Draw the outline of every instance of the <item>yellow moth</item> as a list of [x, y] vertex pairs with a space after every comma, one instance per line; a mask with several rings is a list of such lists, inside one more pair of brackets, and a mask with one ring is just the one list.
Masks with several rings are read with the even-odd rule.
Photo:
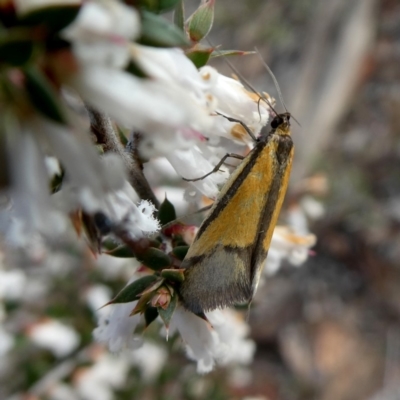
[[267, 255], [273, 233], [287, 189], [292, 163], [294, 150], [290, 128], [290, 112], [275, 115], [271, 123], [271, 128], [268, 133], [259, 137], [255, 146], [234, 171], [224, 186], [199, 230], [182, 264], [185, 269], [185, 279], [180, 286], [180, 294], [182, 305], [196, 315], [217, 308], [229, 306], [239, 302], [249, 301], [253, 298]]

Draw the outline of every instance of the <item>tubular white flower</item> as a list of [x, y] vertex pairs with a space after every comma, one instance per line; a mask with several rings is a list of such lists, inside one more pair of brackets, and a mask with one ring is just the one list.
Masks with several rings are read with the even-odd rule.
[[227, 310], [215, 310], [206, 314], [211, 324], [211, 325], [202, 319], [178, 306], [172, 319], [170, 329], [171, 331], [178, 330], [183, 340], [187, 346], [187, 353], [189, 357], [197, 361], [197, 371], [200, 373], [208, 373], [213, 369], [216, 363], [224, 365], [232, 362], [244, 364], [248, 364], [252, 359], [255, 349], [255, 345], [252, 341], [244, 338], [248, 332], [248, 326], [242, 321], [234, 317], [233, 311]]
[[[258, 96], [247, 91], [242, 84], [238, 81], [220, 74], [213, 68], [209, 66], [205, 66], [200, 69], [200, 74], [203, 80], [210, 83], [210, 92], [215, 98], [217, 102], [216, 111], [225, 116], [237, 119], [247, 125], [256, 137], [269, 120], [271, 111], [267, 105], [262, 101], [257, 104]], [[233, 128], [238, 124], [234, 122], [227, 123], [225, 118], [219, 117], [214, 120], [213, 131], [222, 134], [225, 130], [218, 125], [221, 124], [225, 127], [231, 126], [229, 132], [231, 139], [249, 143], [251, 139], [248, 134], [243, 131], [241, 136]]]
[[129, 370], [129, 364], [125, 357], [116, 357], [112, 355], [103, 353], [95, 361], [94, 365], [89, 368], [82, 369], [75, 379], [74, 384], [76, 390], [79, 394], [79, 398], [86, 400], [113, 400], [115, 397], [114, 389], [122, 388], [126, 381]]
[[[187, 179], [196, 179], [212, 171], [214, 167], [218, 162], [220, 158], [216, 157], [205, 157], [197, 146], [187, 150], [177, 150], [166, 156], [168, 160], [177, 172], [183, 177]], [[213, 173], [204, 179], [195, 182], [191, 182], [199, 191], [211, 198], [216, 197], [219, 191], [219, 187], [226, 181], [229, 176], [228, 172], [223, 170], [222, 166], [220, 171]]]
[[69, 354], [78, 347], [80, 341], [80, 337], [74, 329], [56, 320], [46, 320], [46, 321], [36, 324], [29, 329], [28, 336], [37, 346], [50, 350], [56, 357], [63, 357]]
[[312, 234], [303, 234], [295, 233], [291, 228], [284, 226], [277, 226], [274, 231], [265, 265], [264, 272], [267, 276], [272, 275], [279, 269], [283, 260], [287, 259], [289, 263], [294, 266], [298, 266], [304, 263], [308, 257], [310, 248], [316, 244], [316, 236]]
[[111, 352], [118, 352], [125, 349], [134, 349], [140, 347], [142, 344], [142, 340], [138, 336], [134, 336], [133, 333], [140, 321], [140, 316], [138, 315], [130, 316], [131, 311], [133, 310], [137, 302], [129, 302], [131, 303], [113, 304], [106, 307], [110, 310], [108, 315], [102, 314], [99, 319], [98, 326], [93, 332], [94, 339], [101, 343], [106, 344]]
[[[125, 127], [138, 130], [147, 134], [159, 134], [159, 140], [163, 137], [162, 132], [171, 130], [185, 132], [184, 128], [192, 127], [195, 131], [207, 128], [211, 122], [205, 109], [196, 103], [190, 95], [182, 88], [175, 84], [138, 78], [122, 71], [114, 70], [96, 65], [84, 67], [80, 73], [71, 83], [86, 101], [109, 115]], [[183, 145], [187, 146], [183, 137], [181, 139]], [[193, 139], [197, 139], [198, 135], [192, 134]], [[168, 143], [165, 139], [163, 143]]]
[[73, 23], [63, 31], [63, 36], [73, 44], [73, 50], [75, 55], [81, 63], [86, 63], [101, 64], [116, 68], [122, 68], [129, 62], [129, 40], [137, 37], [140, 32], [140, 19], [138, 14], [134, 8], [127, 6], [120, 2], [113, 1], [99, 3], [91, 2], [84, 3], [77, 17]]

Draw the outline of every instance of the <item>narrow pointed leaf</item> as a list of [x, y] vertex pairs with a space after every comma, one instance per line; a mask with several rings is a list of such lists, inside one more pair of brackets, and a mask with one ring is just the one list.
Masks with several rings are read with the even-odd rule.
[[172, 254], [180, 260], [182, 261], [185, 257], [188, 251], [190, 246], [186, 245], [179, 245], [181, 246], [177, 246], [172, 250]]
[[195, 48], [195, 50], [187, 52], [186, 55], [194, 64], [197, 68], [200, 68], [207, 64], [213, 51], [213, 49], [200, 49], [196, 50]]
[[162, 226], [176, 219], [176, 213], [174, 205], [169, 201], [167, 197], [165, 197], [165, 199], [162, 204], [161, 204], [159, 209], [157, 218], [159, 219], [161, 226]]
[[63, 29], [67, 26], [72, 22], [73, 22], [80, 10], [80, 4], [74, 5], [63, 5], [45, 6], [32, 11], [25, 14], [20, 18], [20, 23], [26, 25], [41, 25], [45, 26], [47, 30], [53, 32], [57, 32]]
[[172, 261], [170, 257], [162, 251], [152, 247], [148, 249], [136, 258], [146, 266], [151, 269], [157, 271], [164, 269], [172, 265]]
[[63, 108], [59, 100], [57, 93], [41, 72], [37, 69], [33, 67], [27, 67], [23, 69], [25, 76], [25, 88], [32, 105], [41, 113], [47, 117], [59, 123], [65, 124], [66, 122]]
[[249, 51], [233, 50], [214, 50], [211, 55], [211, 59], [212, 58], [228, 56], [239, 56], [255, 54], [257, 52], [253, 51]]
[[161, 277], [165, 278], [167, 280], [177, 282], [183, 282], [184, 280], [184, 269], [165, 269], [161, 271]]
[[130, 314], [130, 316], [132, 316], [139, 313], [144, 313], [149, 306], [148, 305], [153, 295], [153, 293], [151, 292], [140, 297], [140, 298], [135, 307]]
[[108, 303], [106, 305], [112, 304], [123, 303], [131, 302], [137, 300], [139, 294], [140, 294], [144, 291], [155, 282], [159, 278], [155, 275], [149, 275], [141, 278], [131, 283], [124, 288]]
[[185, 17], [184, 4], [183, 0], [179, 0], [175, 8], [174, 15], [174, 23], [177, 27], [183, 31], [185, 30], [185, 26], [184, 23]]
[[150, 286], [147, 287], [144, 291], [140, 293], [140, 296], [143, 296], [156, 291], [164, 282], [164, 280], [162, 279], [160, 279], [154, 283]]
[[164, 47], [185, 46], [190, 44], [184, 33], [176, 26], [170, 23], [160, 16], [148, 12], [142, 11], [142, 35], [139, 41], [142, 44], [159, 47]]
[[166, 327], [168, 329], [170, 322], [177, 305], [177, 295], [176, 295], [172, 297], [170, 302], [168, 306], [165, 310], [161, 307], [158, 307], [158, 312]]
[[134, 253], [130, 247], [126, 245], [121, 245], [123, 246], [119, 246], [110, 251], [106, 252], [108, 255], [119, 258], [135, 258], [135, 254]]
[[188, 23], [188, 31], [190, 39], [195, 42], [198, 42], [207, 36], [210, 31], [213, 24], [214, 14], [214, 10], [215, 0], [208, 0], [201, 5], [191, 16]]

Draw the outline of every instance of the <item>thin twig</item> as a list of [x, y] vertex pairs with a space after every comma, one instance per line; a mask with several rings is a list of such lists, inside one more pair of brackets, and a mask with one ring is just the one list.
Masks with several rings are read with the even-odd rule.
[[97, 138], [97, 142], [103, 146], [104, 151], [117, 153], [123, 161], [128, 175], [128, 180], [140, 197], [142, 199], [151, 201], [158, 209], [159, 203], [143, 173], [141, 166], [122, 145], [109, 117], [88, 106], [87, 107], [91, 122], [91, 129], [93, 133]]

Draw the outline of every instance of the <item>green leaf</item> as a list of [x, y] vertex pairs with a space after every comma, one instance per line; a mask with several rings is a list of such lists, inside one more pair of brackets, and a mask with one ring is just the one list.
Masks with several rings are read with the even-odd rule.
[[156, 307], [148, 307], [145, 311], [144, 313], [146, 328], [155, 320], [156, 320], [159, 314], [159, 313]]
[[183, 245], [179, 246], [173, 247], [172, 254], [180, 260], [183, 260], [185, 257], [188, 251], [190, 246], [186, 245]]
[[135, 307], [130, 314], [130, 316], [140, 313], [144, 313], [149, 306], [148, 305], [153, 295], [153, 293], [151, 292], [140, 297]]
[[179, 28], [165, 20], [163, 17], [144, 11], [142, 13], [142, 34], [139, 42], [146, 45], [158, 47], [166, 47], [185, 46], [190, 44], [184, 33]]
[[214, 14], [214, 10], [215, 0], [206, 0], [199, 7], [189, 18], [188, 25], [188, 31], [190, 39], [195, 42], [198, 42], [207, 36], [210, 31], [213, 24]]
[[165, 199], [161, 205], [160, 206], [157, 217], [159, 219], [161, 226], [162, 226], [176, 219], [176, 214], [174, 205], [165, 197]]
[[156, 248], [150, 247], [139, 256], [135, 257], [146, 266], [153, 270], [158, 271], [172, 265], [172, 261], [170, 257], [162, 251]]
[[134, 258], [136, 257], [133, 251], [129, 246], [125, 245], [120, 245], [122, 246], [119, 246], [110, 251], [104, 252], [107, 254], [114, 257], [121, 258]]
[[103, 240], [102, 244], [102, 248], [106, 250], [106, 252], [115, 250], [121, 246], [121, 245], [114, 240], [108, 238], [104, 240]]
[[178, 282], [183, 282], [184, 280], [184, 269], [165, 269], [161, 271], [161, 277], [171, 281]]
[[72, 22], [73, 22], [79, 12], [81, 6], [77, 4], [75, 5], [60, 5], [46, 6], [34, 10], [25, 14], [20, 17], [20, 23], [24, 25], [30, 25], [28, 26], [39, 25], [43, 25], [51, 32], [58, 32], [65, 28]]
[[257, 52], [253, 51], [232, 50], [214, 50], [212, 54], [211, 53], [211, 58], [230, 56], [238, 56], [254, 54]]
[[201, 68], [202, 66], [206, 65], [209, 60], [213, 51], [212, 47], [208, 49], [193, 49], [186, 53], [186, 56], [194, 63], [197, 68]]
[[174, 15], [174, 23], [177, 27], [183, 31], [185, 31], [185, 22], [184, 24], [185, 17], [184, 4], [183, 0], [179, 0], [175, 8]]
[[162, 13], [167, 12], [175, 8], [176, 4], [179, 0], [141, 0], [139, 3], [140, 6], [148, 11], [155, 13]]
[[166, 327], [168, 329], [171, 319], [175, 310], [177, 306], [177, 295], [173, 296], [172, 296], [171, 300], [168, 306], [165, 310], [161, 307], [158, 307], [158, 312]]
[[131, 302], [138, 299], [138, 296], [156, 281], [159, 279], [156, 275], [148, 275], [134, 281], [121, 290], [111, 301], [105, 305], [120, 303], [126, 303]]
[[7, 37], [7, 41], [6, 39], [0, 40], [0, 63], [5, 63], [14, 66], [20, 66], [26, 64], [31, 58], [34, 52], [35, 47], [34, 42], [28, 39]]
[[41, 113], [47, 117], [59, 123], [65, 124], [66, 120], [64, 114], [64, 110], [56, 92], [43, 74], [39, 70], [32, 66], [23, 68], [23, 71], [25, 75], [25, 88], [32, 105]]

